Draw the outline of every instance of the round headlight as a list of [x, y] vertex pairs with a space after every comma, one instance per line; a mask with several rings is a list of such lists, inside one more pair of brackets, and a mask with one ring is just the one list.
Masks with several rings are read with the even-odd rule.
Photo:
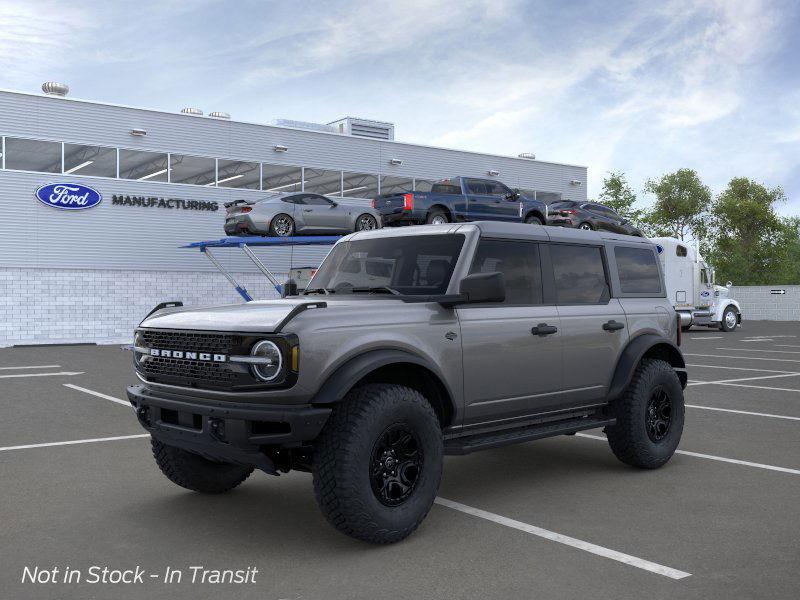
[[260, 358], [264, 360], [252, 365], [253, 372], [261, 381], [272, 381], [281, 373], [282, 365], [282, 355], [279, 348], [274, 342], [267, 340], [262, 340], [254, 345], [251, 352], [252, 356]]

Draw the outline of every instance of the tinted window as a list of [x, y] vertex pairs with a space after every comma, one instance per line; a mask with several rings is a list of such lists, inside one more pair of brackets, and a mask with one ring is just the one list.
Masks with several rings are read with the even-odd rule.
[[500, 182], [486, 181], [484, 184], [486, 188], [488, 194], [495, 196], [504, 197], [512, 191]]
[[615, 255], [622, 293], [648, 293], [661, 295], [661, 281], [655, 255], [652, 250], [645, 248], [617, 247], [615, 251]]
[[687, 248], [683, 246], [679, 245], [676, 248], [676, 255], [679, 257], [686, 257], [688, 253]]
[[599, 303], [609, 297], [608, 287], [604, 270], [601, 249], [597, 247], [570, 245], [565, 244], [550, 245], [550, 250], [555, 280], [557, 303], [562, 304], [592, 304]]
[[331, 205], [331, 201], [321, 196], [312, 195], [308, 195], [303, 197], [303, 204], [310, 205], [320, 205], [329, 206]]
[[487, 187], [485, 183], [480, 180], [469, 179], [465, 181], [468, 189], [468, 193], [472, 194], [481, 195], [487, 195], [489, 192]]
[[49, 142], [33, 140], [10, 138], [6, 137], [5, 142], [5, 169], [36, 171], [50, 173], [61, 173], [62, 168], [61, 159], [61, 144], [56, 142]]
[[320, 288], [333, 289], [337, 294], [351, 293], [353, 289], [388, 286], [404, 294], [424, 295], [429, 294], [444, 294], [447, 290], [454, 266], [460, 254], [464, 241], [464, 235], [415, 235], [356, 240], [337, 244], [322, 264], [309, 284], [308, 289]]
[[553, 210], [560, 209], [567, 209], [574, 208], [577, 203], [572, 201], [557, 201], [549, 205], [549, 208]]
[[432, 185], [431, 190], [432, 193], [460, 195], [462, 193], [460, 184], [458, 180], [442, 180]]
[[506, 293], [505, 304], [521, 305], [542, 304], [542, 282], [538, 246], [534, 243], [488, 240], [481, 240], [470, 271], [472, 273], [486, 273], [499, 271], [504, 275]]

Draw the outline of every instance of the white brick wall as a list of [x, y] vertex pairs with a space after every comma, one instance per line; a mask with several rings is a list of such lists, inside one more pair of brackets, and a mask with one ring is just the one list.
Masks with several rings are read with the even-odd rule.
[[[200, 306], [242, 302], [241, 298], [222, 274], [208, 272], [33, 269], [0, 269], [0, 347], [23, 344], [98, 342], [103, 343], [130, 343], [133, 329], [154, 306], [163, 301], [180, 300], [186, 305]], [[278, 294], [261, 274], [235, 273], [236, 277], [256, 299], [275, 298]], [[275, 274], [281, 282], [286, 276]]]
[[[771, 286], [733, 286], [731, 296], [740, 303], [743, 319], [750, 320], [800, 321], [800, 286], [794, 285], [775, 285]], [[785, 290], [786, 294], [772, 294], [771, 290]]]

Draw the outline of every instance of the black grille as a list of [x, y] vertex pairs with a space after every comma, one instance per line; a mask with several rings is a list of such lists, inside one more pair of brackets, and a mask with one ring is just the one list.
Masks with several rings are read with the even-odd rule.
[[240, 343], [239, 337], [231, 334], [169, 331], [143, 330], [139, 330], [143, 337], [144, 345], [149, 348], [216, 353], [230, 354], [233, 348]]

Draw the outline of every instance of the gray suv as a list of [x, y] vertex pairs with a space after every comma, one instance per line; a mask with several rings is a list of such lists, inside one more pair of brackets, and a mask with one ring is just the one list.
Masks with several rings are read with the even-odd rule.
[[443, 457], [603, 427], [613, 452], [622, 462], [642, 468], [658, 468], [669, 460], [680, 441], [684, 420], [685, 363], [681, 353], [679, 319], [667, 298], [655, 246], [643, 239], [608, 233], [516, 224], [478, 222], [362, 232], [341, 238], [324, 261], [303, 295], [213, 308], [161, 308], [149, 315], [135, 332], [135, 370], [142, 383], [127, 391], [141, 425], [152, 435], [153, 454], [162, 472], [177, 485], [203, 493], [222, 493], [240, 484], [256, 469], [275, 475], [292, 469], [311, 472], [318, 505], [332, 525], [349, 536], [377, 543], [397, 542], [412, 533], [428, 513], [439, 488]]

